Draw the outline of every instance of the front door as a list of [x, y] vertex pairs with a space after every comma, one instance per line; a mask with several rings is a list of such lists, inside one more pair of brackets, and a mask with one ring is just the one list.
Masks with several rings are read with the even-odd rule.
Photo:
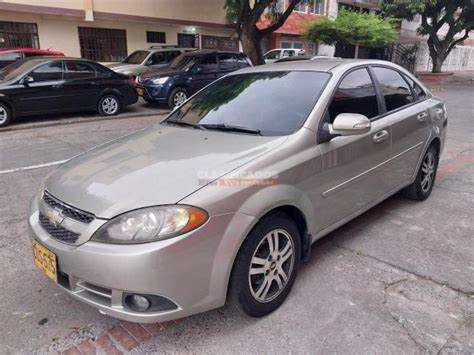
[[322, 161], [322, 173], [315, 176], [314, 189], [312, 195], [314, 206], [325, 206], [317, 209], [315, 219], [319, 231], [353, 216], [366, 207], [384, 196], [390, 188], [387, 177], [390, 173], [386, 163], [389, 161], [391, 152], [391, 131], [389, 119], [380, 116], [380, 101], [377, 97], [374, 84], [371, 79], [367, 68], [362, 67], [349, 72], [340, 83], [327, 110], [326, 120], [332, 123], [337, 116], [342, 113], [354, 113], [363, 114], [371, 120], [371, 130], [365, 134], [353, 136], [344, 136], [336, 137], [327, 142], [319, 144]]
[[16, 96], [14, 104], [19, 115], [49, 112], [60, 112], [64, 106], [64, 73], [62, 60], [43, 64], [26, 75], [32, 78], [32, 82], [25, 82], [20, 94]]
[[193, 74], [190, 83], [191, 94], [197, 91], [216, 80], [218, 77], [218, 67], [217, 56], [213, 54], [214, 55], [208, 55], [202, 58], [200, 62], [195, 65], [193, 69]]

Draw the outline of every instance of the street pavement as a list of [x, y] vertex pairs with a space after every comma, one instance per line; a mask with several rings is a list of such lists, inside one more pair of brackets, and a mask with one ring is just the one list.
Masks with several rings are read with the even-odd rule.
[[433, 88], [436, 94], [446, 99], [449, 114], [448, 141], [440, 163], [439, 175], [431, 197], [421, 204], [396, 195], [314, 244], [310, 260], [303, 264], [291, 294], [279, 310], [261, 319], [248, 318], [227, 307], [147, 329], [101, 315], [96, 310], [66, 296], [34, 267], [26, 231], [26, 215], [29, 200], [38, 187], [40, 182], [54, 167], [47, 164], [63, 161], [96, 145], [158, 122], [163, 116], [135, 117], [48, 127], [0, 132], [0, 320], [0, 353], [35, 352], [41, 353], [60, 351], [92, 353], [109, 341], [108, 349], [134, 353], [153, 352], [184, 353], [373, 353], [392, 354], [409, 353], [474, 354], [474, 108], [472, 83], [453, 83]]

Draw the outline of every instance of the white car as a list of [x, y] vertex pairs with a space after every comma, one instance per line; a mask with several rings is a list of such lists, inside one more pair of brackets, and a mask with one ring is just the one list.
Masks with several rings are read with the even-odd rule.
[[282, 48], [276, 48], [278, 49], [273, 49], [269, 51], [264, 54], [264, 59], [266, 64], [273, 63], [278, 60], [283, 58], [296, 56], [300, 56], [305, 54], [305, 51], [302, 49], [298, 49], [292, 48], [288, 49]]

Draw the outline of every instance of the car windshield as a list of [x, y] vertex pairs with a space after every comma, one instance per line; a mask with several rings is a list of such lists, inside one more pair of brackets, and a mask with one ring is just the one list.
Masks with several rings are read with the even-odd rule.
[[123, 62], [123, 63], [132, 64], [140, 64], [143, 62], [150, 52], [149, 51], [145, 51], [141, 50], [140, 51], [136, 51], [129, 55]]
[[171, 61], [168, 66], [169, 68], [179, 70], [186, 70], [193, 66], [199, 57], [195, 57], [197, 56], [186, 54], [185, 53], [178, 56]]
[[180, 123], [188, 126], [193, 124], [196, 128], [225, 130], [243, 133], [255, 133], [266, 136], [279, 136], [291, 134], [301, 128], [313, 108], [330, 76], [328, 73], [322, 72], [298, 71], [276, 71], [272, 72], [246, 73], [227, 76], [215, 82], [202, 90], [184, 104], [171, 113], [164, 123]]
[[7, 81], [13, 79], [22, 74], [27, 72], [35, 66], [37, 65], [37, 61], [20, 60], [15, 62], [14, 62], [4, 67], [0, 72], [0, 79], [3, 80]]

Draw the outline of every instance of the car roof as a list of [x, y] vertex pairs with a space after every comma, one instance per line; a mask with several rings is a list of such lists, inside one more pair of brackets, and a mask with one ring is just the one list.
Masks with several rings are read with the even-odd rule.
[[333, 58], [335, 59], [315, 60], [289, 61], [262, 65], [251, 67], [239, 70], [238, 73], [258, 72], [281, 71], [311, 71], [328, 72], [345, 71], [355, 66], [368, 65], [384, 65], [400, 69], [401, 67], [389, 61], [364, 59], [341, 59]]
[[44, 50], [46, 49], [30, 48], [22, 47], [20, 48], [2, 48], [1, 47], [0, 52], [4, 53], [11, 52], [16, 52], [35, 53], [52, 53], [63, 54], [62, 52], [53, 50], [48, 50], [50, 49]]
[[140, 49], [143, 51], [157, 52], [174, 51], [180, 50], [191, 51], [195, 51], [198, 49], [191, 47], [170, 47], [160, 48], [156, 47], [158, 48], [152, 48]]

